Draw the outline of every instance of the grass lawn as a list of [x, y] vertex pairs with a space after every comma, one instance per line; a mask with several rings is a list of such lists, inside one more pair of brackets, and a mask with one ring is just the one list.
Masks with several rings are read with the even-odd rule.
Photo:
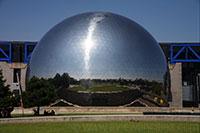
[[120, 91], [130, 90], [129, 89], [129, 88], [124, 86], [118, 85], [96, 85], [94, 86], [93, 86], [89, 88], [85, 88], [81, 86], [78, 86], [70, 88], [72, 90], [76, 91], [80, 91], [95, 92], [100, 91], [105, 92]]
[[118, 121], [113, 122], [53, 122], [41, 123], [27, 123], [5, 124], [0, 124], [0, 133], [200, 133], [200, 123], [188, 122], [140, 122], [120, 121]]

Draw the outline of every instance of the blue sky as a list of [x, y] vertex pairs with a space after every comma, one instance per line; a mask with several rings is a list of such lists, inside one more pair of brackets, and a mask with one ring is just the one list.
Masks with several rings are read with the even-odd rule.
[[52, 27], [64, 19], [70, 16], [85, 12], [92, 11], [107, 11], [122, 15], [127, 17], [133, 20], [141, 25], [151, 33], [157, 41], [162, 42], [195, 42], [200, 41], [200, 0], [0, 0], [0, 40], [20, 40], [35, 41], [40, 40], [45, 33]]

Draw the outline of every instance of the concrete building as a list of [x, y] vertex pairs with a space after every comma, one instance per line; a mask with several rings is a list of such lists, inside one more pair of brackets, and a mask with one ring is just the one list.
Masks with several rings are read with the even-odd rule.
[[[172, 100], [170, 106], [175, 107], [198, 107], [200, 103], [200, 43], [160, 43], [160, 47], [161, 46], [167, 58], [170, 71]], [[37, 42], [31, 42], [9, 41], [0, 41], [0, 69], [2, 69], [3, 75], [6, 80], [6, 84], [10, 85], [11, 91], [18, 93], [19, 87], [18, 83], [20, 79], [22, 90], [25, 90], [26, 86], [25, 87], [26, 74], [27, 64], [30, 58], [32, 52]]]
[[199, 106], [200, 102], [200, 92], [199, 94], [200, 86], [200, 43], [160, 43], [161, 46], [168, 60], [169, 70], [170, 68], [171, 83], [172, 101], [171, 106], [178, 107], [195, 107]]
[[[31, 57], [29, 56], [33, 49], [36, 43], [36, 42], [13, 42], [15, 41], [11, 42], [3, 41], [5, 42], [0, 42], [0, 69], [2, 70], [4, 78], [6, 79], [6, 84], [10, 85], [11, 92], [12, 91], [16, 91], [17, 93], [19, 89], [19, 85], [18, 83], [20, 79], [21, 83], [22, 90], [25, 90], [26, 86], [25, 88], [26, 71], [28, 59]], [[25, 44], [27, 43], [27, 45]]]

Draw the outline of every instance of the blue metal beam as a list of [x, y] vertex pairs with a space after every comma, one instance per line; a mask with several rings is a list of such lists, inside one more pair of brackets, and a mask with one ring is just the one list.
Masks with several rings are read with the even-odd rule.
[[24, 56], [24, 62], [26, 65], [29, 61], [31, 57], [32, 51], [30, 52], [29, 53], [28, 48], [31, 46], [35, 46], [35, 44], [31, 43], [25, 42], [24, 53], [25, 53]]
[[[170, 49], [170, 63], [173, 64], [177, 63], [190, 62], [200, 62], [200, 43], [196, 43], [194, 44], [171, 44]], [[184, 56], [180, 58], [179, 56], [182, 54], [184, 54]], [[189, 55], [193, 55], [193, 57], [191, 58], [189, 58]]]
[[[193, 49], [189, 46], [190, 47], [188, 47], [195, 56], [200, 60], [200, 53], [198, 56], [198, 53]], [[200, 51], [199, 50], [199, 52], [200, 52]]]
[[[200, 43], [188, 44], [184, 44], [184, 43], [182, 44], [171, 44], [170, 49], [170, 63], [175, 64], [173, 63], [184, 62], [200, 62]], [[5, 45], [8, 49], [7, 53], [6, 54], [5, 50], [0, 47], [0, 53], [5, 57], [0, 57], [0, 61], [6, 61], [10, 63], [12, 63], [12, 58], [11, 60], [12, 54], [12, 49], [11, 42], [4, 42], [0, 41], [0, 46], [3, 45]], [[28, 63], [31, 57], [31, 54], [33, 52], [28, 50], [30, 46], [34, 46], [37, 44], [35, 43], [29, 42], [25, 42], [24, 51], [24, 63]], [[189, 58], [189, 55], [193, 55], [193, 58]], [[185, 55], [180, 58], [181, 53], [183, 55]], [[196, 48], [198, 49], [195, 49]]]
[[6, 46], [8, 49], [8, 53], [6, 53], [6, 51], [0, 47], [0, 54], [1, 52], [4, 57], [0, 57], [0, 61], [6, 61], [10, 63], [12, 62], [11, 58], [12, 54], [12, 50], [11, 43], [9, 42], [0, 42], [0, 46]]
[[175, 55], [173, 58], [176, 59], [182, 52], [183, 54], [183, 50], [184, 51], [186, 47], [184, 45]]

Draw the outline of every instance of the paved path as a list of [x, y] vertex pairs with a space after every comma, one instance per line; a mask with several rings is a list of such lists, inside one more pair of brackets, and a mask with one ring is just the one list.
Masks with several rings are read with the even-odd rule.
[[200, 122], [200, 116], [182, 115], [72, 115], [68, 116], [48, 116], [30, 117], [12, 118], [8, 118], [0, 119], [0, 123], [20, 123], [39, 122], [47, 122], [52, 121], [50, 122], [68, 121], [181, 121], [188, 122], [186, 121], [195, 122]]

